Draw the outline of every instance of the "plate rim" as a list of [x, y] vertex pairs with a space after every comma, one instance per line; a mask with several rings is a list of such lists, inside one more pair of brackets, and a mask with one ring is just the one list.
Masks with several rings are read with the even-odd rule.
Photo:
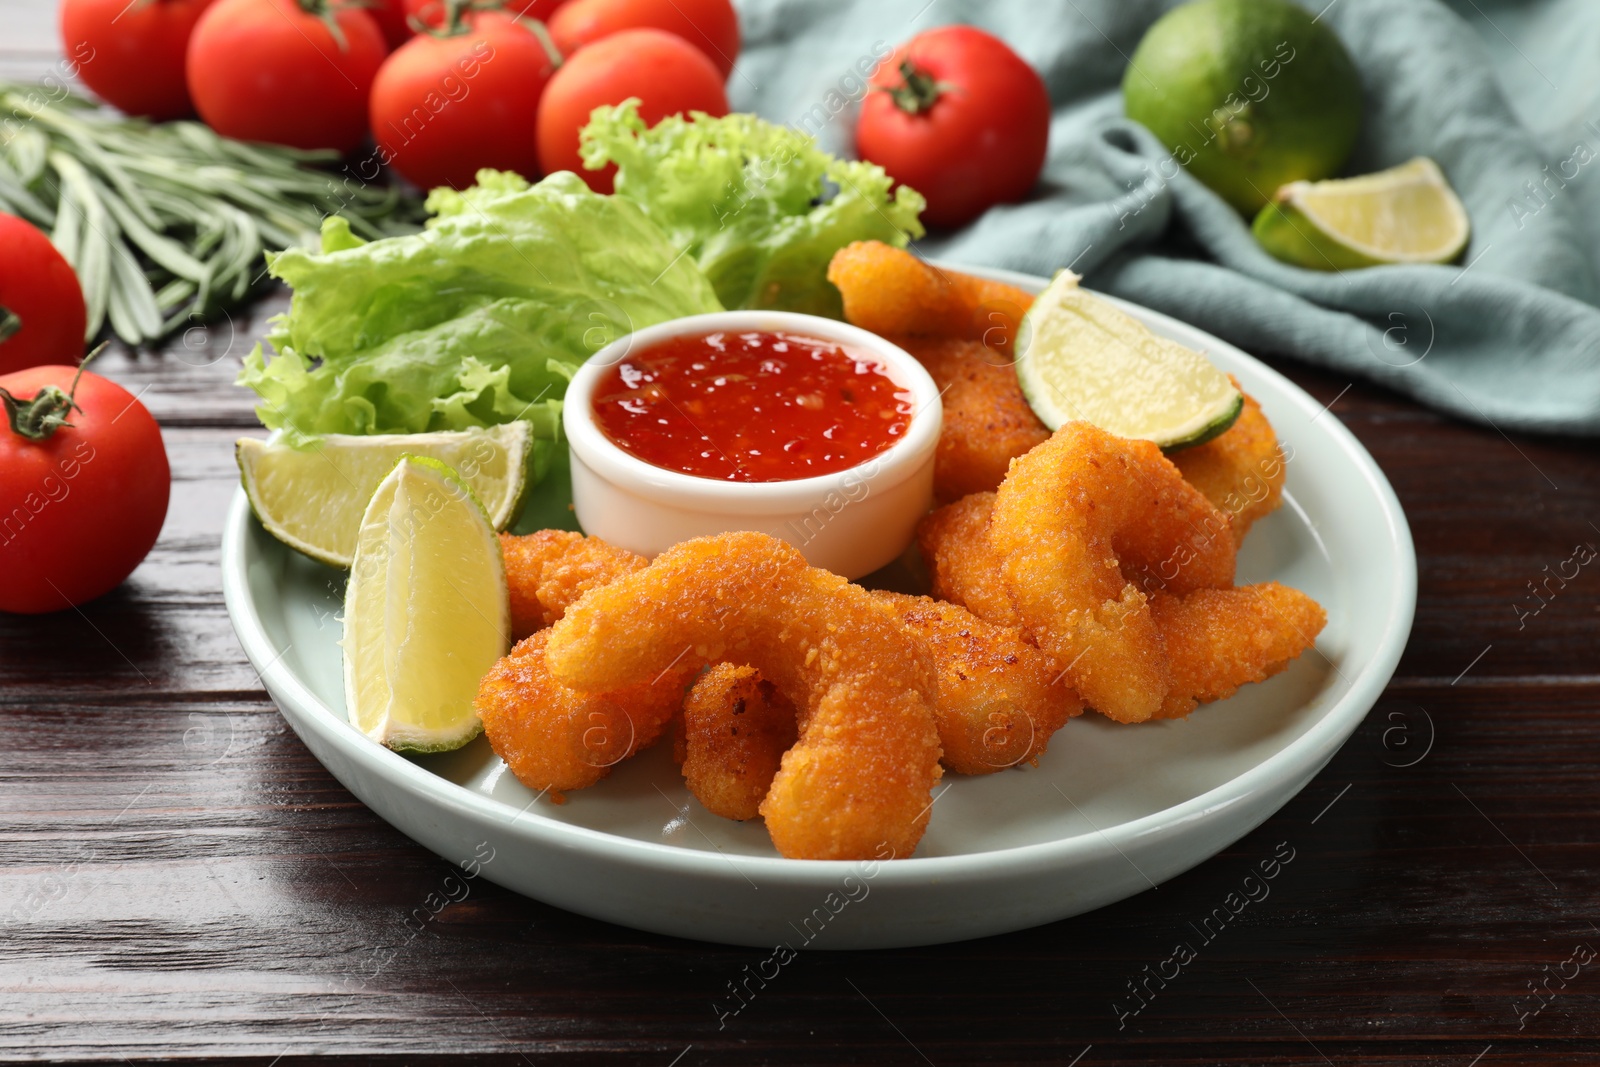
[[[1384, 691], [1404, 652], [1414, 619], [1417, 591], [1417, 562], [1409, 524], [1391, 484], [1368, 451], [1341, 421], [1334, 419], [1322, 425], [1377, 501], [1386, 522], [1384, 532], [1397, 572], [1373, 659], [1350, 681], [1348, 690], [1306, 731], [1251, 768], [1187, 800], [1131, 820], [1049, 840], [959, 855], [899, 858], [878, 868], [878, 885], [952, 883], [987, 880], [1010, 871], [1066, 866], [1076, 855], [1085, 859], [1130, 847], [1151, 845], [1188, 831], [1194, 823], [1208, 821], [1255, 794], [1311, 780], [1356, 729]], [[730, 863], [742, 874], [759, 875], [783, 886], [808, 887], [832, 884], [867, 860], [806, 860], [698, 850], [633, 838], [546, 817], [452, 782], [371, 741], [316, 696], [283, 662], [288, 652], [272, 645], [250, 593], [244, 547], [253, 513], [243, 489], [236, 486], [224, 529], [221, 548], [222, 585], [227, 614], [251, 666], [298, 734], [301, 719], [344, 756], [373, 775], [469, 818], [495, 822], [533, 846], [591, 851], [598, 861], [637, 862], [665, 873], [723, 878]], [[1278, 371], [1224, 340], [1165, 314], [1104, 293], [1096, 293], [1124, 310], [1177, 330], [1194, 332], [1249, 363], [1309, 417], [1325, 410], [1310, 395]], [[933, 261], [938, 265], [1035, 291], [1050, 280], [1021, 272]], [[293, 715], [281, 706], [286, 699], [294, 704]]]

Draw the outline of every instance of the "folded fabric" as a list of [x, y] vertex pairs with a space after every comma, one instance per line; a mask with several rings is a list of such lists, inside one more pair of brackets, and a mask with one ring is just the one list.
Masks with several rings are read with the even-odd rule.
[[[1120, 86], [1124, 68], [1147, 27], [1178, 0], [742, 0], [746, 49], [729, 83], [734, 105], [815, 133], [828, 149], [848, 153], [865, 71], [914, 33], [947, 23], [974, 23], [1005, 39], [1044, 76], [1054, 104], [1049, 161], [1034, 198], [993, 209], [971, 226], [919, 242], [921, 254], [1048, 275], [1067, 266], [1085, 275], [1085, 284], [1175, 316], [1254, 352], [1285, 355], [1382, 384], [1433, 406], [1498, 428], [1587, 435], [1600, 433], [1600, 263], [1600, 81], [1592, 77], [1593, 49], [1576, 54], [1573, 41], [1600, 43], [1600, 6], [1589, 0], [1554, 0], [1514, 5], [1465, 0], [1461, 14], [1438, 0], [1334, 0], [1309, 7], [1341, 37], [1361, 73], [1366, 101], [1363, 133], [1345, 174], [1370, 173], [1424, 154], [1439, 163], [1471, 214], [1474, 235], [1458, 266], [1396, 266], [1323, 273], [1285, 265], [1259, 249], [1244, 219], [1184, 170], [1148, 131], [1123, 117]], [[1518, 35], [1557, 35], [1569, 62], [1536, 62], [1508, 36], [1490, 53], [1503, 18]]]

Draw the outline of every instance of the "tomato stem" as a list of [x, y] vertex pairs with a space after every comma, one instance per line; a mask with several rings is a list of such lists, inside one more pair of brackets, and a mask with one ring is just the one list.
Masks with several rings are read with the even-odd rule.
[[104, 348], [104, 343], [89, 353], [78, 366], [70, 391], [64, 391], [54, 384], [43, 386], [34, 396], [25, 399], [19, 398], [0, 385], [0, 402], [4, 407], [12, 431], [23, 438], [37, 442], [45, 441], [62, 427], [70, 427], [75, 425], [67, 421], [72, 410], [83, 411], [75, 401], [75, 394], [84, 369]]
[[565, 61], [564, 57], [551, 36], [545, 23], [537, 19], [524, 16], [518, 16], [517, 21], [533, 33], [540, 43], [551, 63], [551, 70], [559, 69]]
[[16, 334], [23, 327], [22, 319], [14, 312], [0, 304], [0, 344]]
[[944, 93], [957, 88], [952, 84], [936, 80], [930, 73], [915, 66], [910, 59], [901, 59], [898, 69], [903, 82], [897, 86], [877, 86], [874, 90], [887, 92], [897, 107], [909, 114], [915, 115], [930, 111]]
[[[297, 0], [298, 6], [306, 13], [314, 16], [324, 23], [334, 40], [340, 52], [349, 52], [349, 43], [343, 29], [338, 23], [334, 6], [329, 0]], [[371, 0], [351, 0], [348, 6], [361, 7], [374, 6]]]
[[443, 23], [437, 27], [424, 26], [420, 32], [426, 32], [430, 37], [445, 38], [464, 35], [469, 29], [463, 16], [469, 11], [478, 9], [472, 0], [443, 0], [445, 16]]

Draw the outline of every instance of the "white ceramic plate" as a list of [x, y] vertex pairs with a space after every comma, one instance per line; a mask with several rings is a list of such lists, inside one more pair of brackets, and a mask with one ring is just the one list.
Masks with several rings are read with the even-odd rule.
[[[1224, 342], [1162, 315], [1118, 302], [1157, 332], [1204, 351], [1258, 400], [1291, 453], [1284, 506], [1252, 529], [1239, 559], [1239, 582], [1275, 579], [1310, 593], [1326, 607], [1329, 621], [1315, 648], [1278, 676], [1182, 720], [1122, 727], [1090, 713], [1055, 735], [1041, 764], [973, 778], [951, 775], [937, 792], [929, 828], [914, 857], [881, 863], [786, 860], [776, 855], [761, 823], [736, 823], [711, 815], [689, 796], [663, 745], [623, 764], [606, 780], [558, 805], [518, 784], [482, 738], [454, 754], [409, 759], [373, 744], [345, 721], [339, 645], [343, 576], [282, 546], [255, 522], [242, 491], [234, 498], [222, 546], [225, 601], [243, 647], [291, 726], [337, 779], [396, 828], [450, 861], [481, 863], [484, 877], [547, 903], [620, 924], [676, 936], [755, 946], [835, 949], [934, 944], [1017, 930], [1078, 914], [1133, 895], [1195, 866], [1258, 826], [1307, 784], [1355, 729], [1390, 679], [1410, 632], [1417, 572], [1409, 529], [1393, 491], [1371, 457], [1334, 416], [1284, 377]], [[559, 478], [522, 525], [571, 524]], [[985, 272], [1037, 292], [1044, 279]]]

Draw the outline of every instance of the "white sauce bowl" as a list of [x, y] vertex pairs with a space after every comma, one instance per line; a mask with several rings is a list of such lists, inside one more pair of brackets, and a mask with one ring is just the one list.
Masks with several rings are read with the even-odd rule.
[[[570, 446], [573, 499], [577, 520], [586, 533], [648, 557], [693, 537], [743, 530], [769, 533], [796, 546], [812, 564], [854, 580], [895, 560], [911, 541], [917, 521], [931, 508], [935, 451], [942, 421], [941, 394], [917, 359], [877, 335], [829, 318], [777, 311], [733, 311], [686, 317], [639, 330], [599, 350], [576, 373], [564, 397], [563, 424]], [[623, 450], [606, 437], [593, 418], [592, 395], [603, 375], [630, 353], [681, 336], [754, 331], [800, 333], [831, 342], [875, 360], [890, 379], [913, 394], [914, 410], [906, 433], [877, 456], [844, 471], [789, 481], [752, 483], [707, 479], [657, 467]]]

